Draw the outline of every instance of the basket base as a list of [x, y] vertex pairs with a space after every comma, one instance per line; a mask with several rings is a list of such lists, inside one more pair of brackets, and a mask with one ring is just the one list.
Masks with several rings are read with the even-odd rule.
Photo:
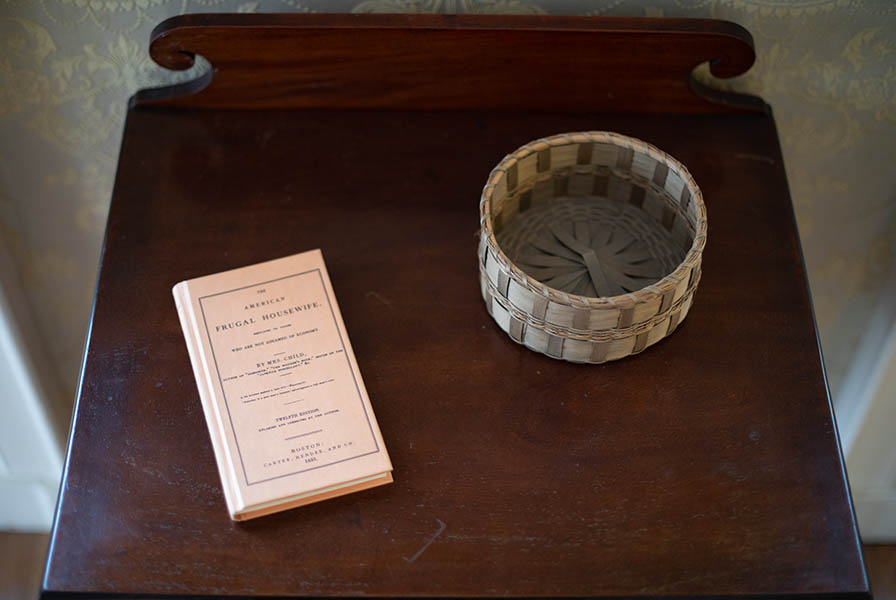
[[676, 244], [670, 232], [643, 211], [633, 205], [595, 196], [560, 197], [520, 213], [504, 225], [495, 237], [508, 257], [529, 276], [555, 289], [580, 296], [597, 297], [613, 296], [635, 291], [652, 284], [674, 270], [684, 257], [685, 251]]

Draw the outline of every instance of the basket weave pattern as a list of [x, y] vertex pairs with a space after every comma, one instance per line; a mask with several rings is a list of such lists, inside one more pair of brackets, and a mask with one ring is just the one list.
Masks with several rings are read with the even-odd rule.
[[[599, 363], [637, 353], [672, 333], [688, 313], [699, 281], [702, 252], [705, 245], [707, 224], [702, 194], [684, 165], [646, 142], [609, 132], [583, 132], [557, 135], [532, 142], [505, 157], [491, 173], [481, 195], [479, 256], [481, 290], [488, 310], [500, 327], [515, 341], [549, 356], [574, 362]], [[569, 293], [547, 286], [528, 275], [507, 256], [507, 235], [504, 248], [498, 242], [506, 225], [533, 208], [569, 200], [579, 201], [590, 198], [630, 205], [646, 213], [654, 227], [679, 249], [674, 259], [685, 257], [672, 271], [650, 285], [616, 296], [594, 297]], [[650, 247], [660, 246], [648, 237], [643, 241]], [[659, 261], [670, 264], [667, 256]]]

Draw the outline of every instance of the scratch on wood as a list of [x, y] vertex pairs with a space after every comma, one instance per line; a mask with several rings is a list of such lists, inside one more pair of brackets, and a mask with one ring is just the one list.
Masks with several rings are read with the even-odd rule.
[[378, 293], [374, 291], [369, 291], [365, 294], [365, 298], [369, 300], [372, 298], [377, 300], [391, 310], [395, 310], [393, 305], [391, 301], [385, 297]]
[[762, 162], [767, 164], [774, 165], [775, 161], [773, 158], [765, 156], [748, 153], [738, 153], [734, 155], [736, 159], [737, 158]]
[[439, 524], [439, 528], [432, 537], [427, 540], [424, 544], [415, 554], [410, 557], [403, 557], [405, 561], [412, 563], [416, 561], [427, 549], [446, 529], [446, 524], [437, 518], [436, 520]]

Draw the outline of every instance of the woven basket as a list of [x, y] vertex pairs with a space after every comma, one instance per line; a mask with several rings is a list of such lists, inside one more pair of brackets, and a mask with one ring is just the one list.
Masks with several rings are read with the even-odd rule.
[[481, 234], [479, 250], [481, 291], [490, 315], [514, 341], [555, 358], [582, 363], [600, 363], [636, 354], [672, 333], [688, 313], [700, 278], [701, 258], [706, 239], [707, 223], [702, 194], [685, 167], [670, 156], [640, 140], [608, 132], [583, 132], [557, 135], [532, 142], [505, 157], [491, 173], [482, 193], [480, 205]]

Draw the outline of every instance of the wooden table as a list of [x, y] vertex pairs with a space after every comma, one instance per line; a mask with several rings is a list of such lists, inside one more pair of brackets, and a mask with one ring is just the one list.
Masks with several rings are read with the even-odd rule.
[[[733, 24], [709, 21], [517, 17], [241, 15], [174, 18], [155, 30], [150, 52], [163, 66], [186, 68], [196, 52], [210, 59], [215, 73], [187, 86], [137, 93], [128, 114], [85, 361], [42, 594], [306, 596], [870, 597], [828, 393], [774, 119], [762, 100], [708, 91], [688, 79], [693, 65], [714, 59], [714, 74], [727, 77], [747, 70], [754, 59], [750, 35]], [[476, 253], [479, 193], [491, 167], [522, 143], [550, 133], [590, 129], [611, 130], [645, 139], [686, 163], [705, 193], [710, 225], [702, 278], [693, 309], [675, 335], [633, 358], [597, 366], [574, 365], [546, 358], [512, 342], [489, 318], [479, 293]], [[395, 484], [240, 524], [228, 518], [191, 369], [170, 291], [176, 281], [321, 247], [395, 468]]]

